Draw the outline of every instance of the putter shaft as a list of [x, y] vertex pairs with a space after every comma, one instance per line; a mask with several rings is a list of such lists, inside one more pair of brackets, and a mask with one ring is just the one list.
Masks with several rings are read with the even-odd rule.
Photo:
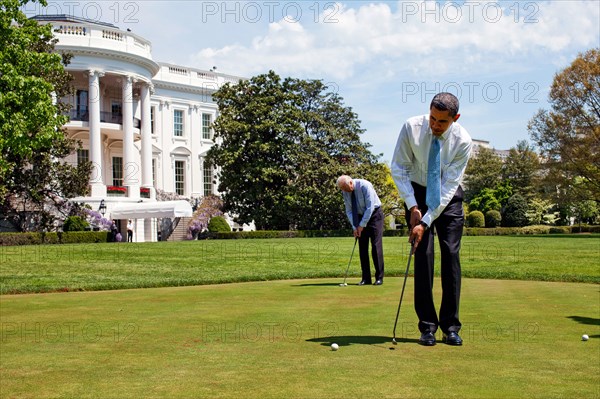
[[410, 266], [412, 256], [414, 252], [414, 247], [411, 242], [411, 248], [404, 277], [404, 281], [397, 310], [396, 318], [395, 320], [393, 332], [393, 337], [392, 341], [394, 345], [397, 345], [396, 339], [396, 330], [397, 324], [399, 317], [401, 306], [405, 289], [408, 274]]
[[347, 286], [346, 282], [349, 270], [349, 269], [353, 256], [357, 242], [358, 238], [355, 238], [355, 240], [351, 255], [346, 271], [344, 279], [344, 282], [339, 286]]

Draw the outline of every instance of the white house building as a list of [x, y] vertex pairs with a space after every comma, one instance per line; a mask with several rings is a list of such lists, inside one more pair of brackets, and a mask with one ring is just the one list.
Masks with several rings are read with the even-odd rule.
[[494, 154], [495, 154], [504, 162], [508, 156], [510, 152], [509, 150], [500, 150], [496, 149], [491, 146], [489, 141], [476, 139], [472, 139], [473, 145], [471, 153], [471, 157], [477, 157], [482, 148], [492, 150]]
[[62, 101], [71, 102], [70, 120], [65, 127], [68, 136], [80, 140], [84, 146], [69, 162], [91, 161], [93, 166], [90, 182], [90, 196], [73, 199], [99, 209], [101, 204], [107, 218], [118, 219], [122, 230], [129, 219], [133, 219], [135, 241], [156, 241], [158, 237], [157, 218], [172, 218], [192, 215], [190, 204], [156, 201], [156, 188], [191, 198], [199, 198], [209, 194], [216, 194], [215, 173], [204, 161], [206, 153], [213, 144], [211, 124], [219, 114], [211, 95], [226, 82], [237, 83], [242, 78], [215, 72], [153, 61], [150, 41], [128, 31], [123, 31], [111, 24], [63, 15], [45, 15], [32, 18], [43, 24], [52, 24], [57, 41], [56, 50], [74, 55], [66, 69], [73, 77], [74, 95]]

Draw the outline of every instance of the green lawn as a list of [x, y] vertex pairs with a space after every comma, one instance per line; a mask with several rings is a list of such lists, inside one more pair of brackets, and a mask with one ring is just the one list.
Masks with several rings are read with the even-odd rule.
[[[342, 238], [267, 239], [263, 240], [219, 240], [128, 244], [124, 243], [0, 247], [0, 294], [14, 293], [118, 289], [127, 288], [195, 285], [251, 281], [308, 278], [343, 277], [353, 245], [353, 238]], [[463, 273], [465, 277], [600, 283], [600, 235], [595, 235], [464, 237], [462, 252]], [[401, 276], [404, 272], [409, 249], [406, 237], [387, 237], [383, 239], [387, 276]], [[356, 255], [350, 271], [351, 278], [358, 278], [361, 272]]]
[[[600, 398], [600, 236], [575, 235], [571, 236], [465, 237], [462, 254], [464, 280], [461, 305], [463, 347], [440, 344], [430, 348], [418, 345], [417, 321], [413, 308], [412, 277], [408, 282], [397, 331], [398, 347], [390, 344], [408, 250], [406, 238], [385, 238], [386, 279], [383, 286], [356, 287], [360, 277], [357, 252], [352, 263], [348, 287], [340, 287], [354, 241], [350, 238], [208, 241], [169, 243], [0, 247], [0, 394], [0, 398], [200, 398], [453, 398]], [[435, 298], [441, 298], [438, 277], [435, 283]], [[339, 352], [329, 350], [332, 342], [340, 344]], [[588, 342], [580, 341], [583, 333], [591, 336]]]
[[[0, 296], [1, 333], [0, 398], [69, 398], [201, 398], [518, 398], [598, 398], [600, 394], [600, 319], [599, 290], [596, 284], [467, 279], [463, 283], [462, 313], [464, 346], [452, 347], [441, 344], [431, 347], [418, 346], [411, 280], [408, 284], [397, 332], [399, 345], [391, 346], [391, 337], [402, 278], [388, 278], [382, 287], [338, 286], [339, 278], [227, 284], [209, 286]], [[328, 346], [335, 341], [341, 348], [335, 353]], [[583, 333], [592, 336], [588, 342], [580, 341]]]

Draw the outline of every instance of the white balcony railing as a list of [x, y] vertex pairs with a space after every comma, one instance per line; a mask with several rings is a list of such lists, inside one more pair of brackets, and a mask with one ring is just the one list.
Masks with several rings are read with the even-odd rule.
[[125, 32], [118, 29], [114, 29], [104, 26], [99, 26], [91, 24], [85, 24], [57, 22], [52, 22], [53, 26], [53, 32], [58, 39], [57, 48], [66, 47], [83, 47], [105, 49], [123, 52], [129, 54], [133, 54], [147, 58], [152, 60], [150, 42], [130, 32]]

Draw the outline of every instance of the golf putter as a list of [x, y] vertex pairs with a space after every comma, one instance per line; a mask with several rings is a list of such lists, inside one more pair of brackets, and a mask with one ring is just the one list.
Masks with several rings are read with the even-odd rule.
[[415, 244], [411, 243], [411, 249], [409, 255], [408, 261], [404, 277], [404, 280], [401, 293], [398, 307], [394, 325], [393, 333], [393, 337], [392, 341], [394, 345], [397, 345], [396, 336], [396, 330], [397, 324], [399, 317], [401, 306], [405, 289], [408, 274], [410, 266], [412, 256], [414, 253], [414, 245]]
[[348, 275], [349, 269], [352, 259], [356, 245], [358, 238], [355, 238], [355, 240], [353, 248], [349, 262], [347, 268], [345, 275], [344, 282], [340, 284], [338, 284], [342, 287], [343, 287], [347, 286], [346, 281]]

